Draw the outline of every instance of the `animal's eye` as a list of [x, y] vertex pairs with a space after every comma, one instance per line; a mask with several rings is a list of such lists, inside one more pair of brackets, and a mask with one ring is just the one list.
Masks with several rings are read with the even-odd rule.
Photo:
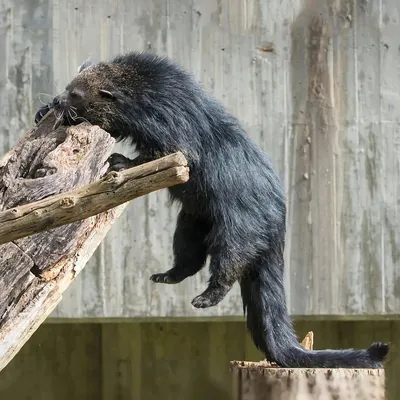
[[83, 94], [79, 91], [75, 90], [73, 90], [70, 94], [71, 97], [75, 99], [82, 98], [83, 98]]
[[109, 91], [102, 89], [100, 89], [99, 92], [102, 97], [105, 98], [113, 100], [115, 100], [115, 98], [114, 94]]

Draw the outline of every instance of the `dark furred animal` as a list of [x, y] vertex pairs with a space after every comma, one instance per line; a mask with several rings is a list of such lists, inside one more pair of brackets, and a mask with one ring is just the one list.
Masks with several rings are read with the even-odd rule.
[[189, 182], [169, 188], [172, 198], [181, 202], [173, 244], [174, 266], [166, 272], [155, 274], [150, 278], [155, 282], [174, 284], [197, 273], [205, 264], [207, 256], [210, 256], [210, 277], [207, 289], [191, 302], [196, 308], [213, 307], [223, 299], [236, 281], [240, 283], [244, 309], [247, 314], [247, 326], [256, 345], [268, 359], [286, 367], [380, 367], [388, 351], [387, 344], [375, 343], [366, 350], [337, 350], [309, 351], [301, 347], [293, 330], [286, 306], [283, 279], [283, 254], [285, 239], [285, 199], [284, 192], [267, 156], [250, 140], [237, 120], [212, 98], [208, 96], [191, 76], [169, 60], [147, 53], [131, 53], [104, 63], [92, 64], [87, 62], [67, 87], [65, 92], [56, 97], [50, 106], [42, 108], [36, 115], [37, 122], [51, 106], [64, 124], [76, 124], [86, 120], [101, 127], [117, 139], [127, 139], [136, 145], [139, 156], [132, 160], [116, 153], [110, 157], [111, 170], [121, 170], [178, 151], [184, 152], [190, 167]]

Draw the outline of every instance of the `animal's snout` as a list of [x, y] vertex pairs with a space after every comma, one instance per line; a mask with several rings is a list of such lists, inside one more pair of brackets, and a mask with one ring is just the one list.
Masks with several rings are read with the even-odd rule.
[[61, 100], [60, 96], [56, 96], [53, 100], [53, 106], [57, 107], [58, 106], [61, 104]]
[[54, 108], [65, 106], [67, 104], [67, 100], [65, 96], [62, 94], [57, 96], [53, 99], [53, 107], [56, 107]]

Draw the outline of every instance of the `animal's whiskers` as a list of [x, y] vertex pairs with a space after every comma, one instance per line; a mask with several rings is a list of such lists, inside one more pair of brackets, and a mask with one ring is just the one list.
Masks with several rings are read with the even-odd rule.
[[56, 119], [55, 123], [53, 127], [53, 129], [57, 129], [62, 123], [62, 122], [64, 115], [65, 110], [57, 111], [59, 110], [55, 110], [55, 115]]
[[71, 106], [70, 106], [68, 111], [70, 116], [73, 120], [76, 120], [78, 117], [78, 115], [75, 107]]
[[75, 117], [75, 121], [81, 120], [82, 122], [86, 122], [90, 124], [90, 122], [85, 118], [80, 116], [76, 116], [78, 117]]
[[53, 80], [53, 84], [58, 93], [61, 93], [61, 91], [54, 81]]
[[70, 125], [73, 121], [74, 123], [74, 119], [71, 113], [71, 109], [69, 107], [67, 110], [67, 120]]
[[49, 104], [49, 101], [46, 101], [48, 102], [42, 100], [41, 96], [46, 96], [52, 100], [53, 98], [54, 97], [46, 93], [39, 93], [38, 92], [37, 97], [41, 104], [45, 106]]
[[64, 110], [55, 110], [55, 116], [57, 120], [61, 120], [64, 114]]

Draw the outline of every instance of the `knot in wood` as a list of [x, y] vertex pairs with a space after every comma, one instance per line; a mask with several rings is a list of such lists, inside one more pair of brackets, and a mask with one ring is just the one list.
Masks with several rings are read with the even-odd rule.
[[72, 197], [64, 197], [60, 202], [61, 209], [62, 208], [70, 208], [74, 207], [76, 203], [76, 199]]
[[120, 173], [115, 171], [111, 171], [106, 175], [104, 179], [105, 181], [106, 182], [113, 185], [117, 185], [121, 183], [123, 179]]
[[18, 217], [22, 215], [21, 211], [19, 209], [15, 208], [10, 210], [12, 211], [11, 212], [14, 217]]

